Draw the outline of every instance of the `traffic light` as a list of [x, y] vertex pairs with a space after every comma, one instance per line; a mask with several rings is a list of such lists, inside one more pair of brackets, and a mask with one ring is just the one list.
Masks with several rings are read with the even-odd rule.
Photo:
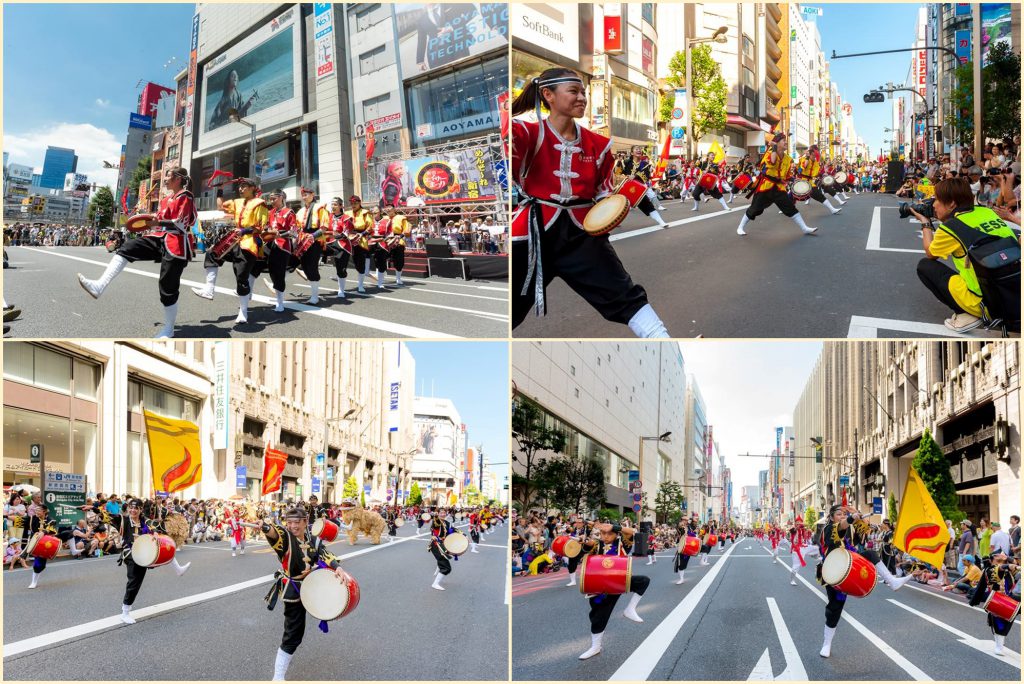
[[883, 93], [877, 91], [873, 91], [863, 96], [863, 101], [866, 103], [881, 103], [885, 101], [885, 97]]

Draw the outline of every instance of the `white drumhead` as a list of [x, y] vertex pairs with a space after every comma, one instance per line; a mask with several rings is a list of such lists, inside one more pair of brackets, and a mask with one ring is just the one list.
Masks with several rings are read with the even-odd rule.
[[588, 232], [599, 232], [605, 230], [619, 220], [628, 209], [629, 201], [624, 195], [614, 194], [601, 200], [590, 209], [584, 219], [584, 229]]
[[822, 570], [822, 579], [828, 584], [835, 585], [843, 581], [848, 574], [852, 563], [852, 559], [848, 550], [843, 548], [838, 548], [828, 553], [823, 563]]
[[469, 543], [468, 538], [460, 532], [453, 532], [445, 537], [444, 541], [444, 545], [447, 551], [455, 555], [460, 555], [468, 549]]
[[137, 536], [132, 545], [132, 559], [136, 565], [149, 566], [156, 562], [158, 555], [159, 547], [154, 536], [149, 534]]
[[832, 175], [827, 175], [822, 178], [822, 185], [826, 186], [830, 186], [834, 184], [835, 181]]
[[322, 533], [324, 529], [324, 518], [319, 518], [312, 524], [311, 529], [311, 534], [314, 536], [319, 537]]
[[398, 527], [402, 527], [405, 523], [405, 522], [404, 518], [400, 517], [399, 517], [395, 519], [395, 526]]
[[805, 194], [810, 193], [812, 189], [810, 183], [807, 181], [802, 179], [794, 182], [793, 186], [793, 190], [794, 194]]
[[348, 606], [349, 598], [349, 592], [340, 578], [336, 576], [332, 570], [320, 568], [311, 572], [301, 583], [300, 596], [301, 601], [306, 610], [317, 619], [324, 620], [333, 620], [339, 617]]
[[25, 551], [25, 555], [31, 555], [35, 547], [42, 536], [42, 532], [37, 532], [30, 537], [26, 546]]

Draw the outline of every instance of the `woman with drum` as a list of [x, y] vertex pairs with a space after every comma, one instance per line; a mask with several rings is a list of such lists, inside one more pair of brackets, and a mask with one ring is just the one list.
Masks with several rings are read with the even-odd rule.
[[267, 245], [269, 252], [267, 260], [272, 289], [276, 298], [276, 305], [274, 311], [279, 313], [284, 311], [284, 301], [287, 273], [293, 257], [296, 217], [294, 212], [287, 205], [287, 196], [283, 190], [279, 190], [270, 195], [272, 205], [268, 219], [268, 228], [275, 233]]
[[[610, 140], [578, 125], [575, 120], [586, 113], [587, 90], [577, 72], [564, 68], [551, 68], [532, 80], [512, 104], [513, 117], [532, 110], [537, 113], [537, 123], [514, 118], [511, 129], [513, 177], [522, 198], [512, 221], [513, 328], [519, 326], [533, 307], [538, 316], [546, 314], [544, 299], [547, 283], [559, 276], [607, 320], [627, 324], [638, 337], [669, 337], [664, 325], [649, 303], [644, 289], [633, 282], [609, 242], [606, 226], [603, 233], [588, 234], [582, 227], [596, 201], [612, 194], [613, 159]], [[628, 202], [611, 219], [613, 227], [629, 210]], [[541, 116], [542, 108], [551, 112], [546, 119]]]
[[718, 200], [725, 211], [729, 211], [729, 207], [724, 199], [721, 189], [721, 166], [714, 161], [715, 152], [709, 151], [706, 158], [697, 164], [697, 168], [702, 171], [694, 189], [692, 197], [694, 204], [691, 211], [699, 211], [700, 199], [702, 195], [706, 194]]
[[680, 536], [673, 562], [673, 569], [679, 577], [673, 584], [684, 584], [684, 572], [691, 557], [699, 553], [701, 546], [700, 539], [697, 532], [696, 521], [692, 519], [686, 523], [680, 522], [679, 529]]
[[1015, 583], [1015, 573], [1019, 571], [1018, 567], [1008, 563], [1008, 556], [1000, 551], [983, 558], [983, 571], [977, 586], [968, 603], [973, 606], [983, 603], [987, 614], [987, 623], [992, 631], [995, 645], [994, 653], [1000, 656], [1003, 652], [1005, 640], [1012, 628], [1013, 622], [1019, 613], [1020, 603], [1011, 597], [1010, 593]]
[[792, 164], [792, 160], [787, 153], [785, 147], [785, 134], [780, 132], [776, 134], [771, 144], [761, 160], [761, 172], [755, 181], [753, 198], [746, 210], [736, 231], [739, 236], [748, 235], [744, 229], [748, 222], [754, 220], [774, 203], [787, 217], [791, 217], [805, 235], [816, 233], [817, 228], [808, 227], [795, 205], [793, 199], [788, 193], [786, 184]]
[[[596, 593], [588, 597], [592, 644], [590, 648], [578, 657], [582, 661], [597, 655], [602, 651], [603, 634], [616, 604], [623, 593], [633, 594], [622, 616], [634, 622], [644, 622], [635, 609], [650, 584], [650, 577], [631, 573], [631, 559], [626, 553], [619, 538], [621, 529], [618, 525], [604, 524], [598, 526], [601, 536], [596, 552], [585, 557], [581, 580], [581, 593], [588, 594], [588, 588], [611, 588], [617, 593]], [[591, 560], [602, 556], [612, 556], [619, 560], [613, 563], [595, 562]]]
[[449, 549], [449, 545], [446, 541], [449, 536], [457, 535], [464, 538], [462, 534], [455, 531], [444, 517], [441, 511], [433, 516], [431, 523], [431, 540], [427, 550], [433, 555], [437, 563], [432, 588], [443, 591], [446, 589], [441, 585], [443, 578], [450, 574], [453, 569], [449, 558], [455, 557], [457, 561], [457, 555]]
[[[804, 205], [808, 204], [811, 198], [825, 205], [833, 215], [840, 213], [842, 208], [835, 208], [825, 196], [818, 184], [818, 178], [821, 172], [819, 147], [815, 144], [809, 147], [801, 157], [798, 170], [798, 182], [802, 180], [809, 186], [809, 190], [805, 190], [803, 195]], [[802, 198], [796, 196], [797, 183], [794, 183], [794, 198], [798, 200]]]
[[29, 516], [26, 531], [29, 536], [29, 542], [26, 548], [26, 555], [31, 556], [33, 560], [32, 580], [28, 588], [32, 589], [36, 588], [41, 574], [46, 568], [47, 560], [54, 558], [61, 547], [61, 540], [56, 536], [58, 532], [55, 521], [47, 520], [48, 508], [44, 505], [36, 508], [35, 513]]
[[77, 273], [79, 284], [93, 299], [98, 299], [113, 280], [128, 264], [140, 260], [159, 262], [161, 266], [158, 281], [160, 300], [164, 308], [164, 326], [157, 332], [156, 338], [173, 338], [181, 276], [194, 251], [190, 231], [197, 219], [193, 195], [188, 189], [190, 182], [187, 170], [179, 166], [167, 169], [164, 178], [164, 185], [171, 193], [162, 198], [157, 215], [140, 215], [129, 220], [128, 227], [136, 225], [145, 232], [142, 236], [129, 241], [120, 246], [98, 280], [90, 280]]
[[[848, 594], [864, 597], [873, 590], [875, 583], [875, 573], [870, 573], [871, 565], [895, 592], [912, 579], [910, 575], [900, 578], [895, 578], [881, 561], [875, 551], [864, 547], [870, 529], [862, 514], [854, 508], [837, 504], [831, 507], [821, 538], [824, 561], [818, 565], [819, 580], [825, 585], [828, 599], [825, 611], [824, 641], [820, 653], [821, 657], [830, 657], [831, 646]], [[833, 572], [833, 568], [838, 568], [839, 572]]]
[[[367, 272], [373, 265], [372, 258], [377, 248], [375, 245], [371, 250], [370, 239], [373, 235], [376, 222], [372, 213], [361, 206], [361, 197], [354, 195], [349, 198], [351, 208], [345, 213], [352, 219], [352, 261], [358, 275], [357, 288], [358, 293], [365, 293], [364, 280]], [[377, 289], [384, 289], [384, 278], [382, 273], [378, 272], [377, 281]]]
[[649, 160], [645, 157], [643, 147], [639, 145], [633, 145], [630, 156], [620, 160], [616, 164], [616, 170], [621, 174], [632, 180], [636, 181], [644, 186], [644, 195], [635, 206], [644, 213], [657, 221], [659, 225], [667, 224], [660, 215], [659, 211], [665, 208], [660, 205], [656, 193], [650, 188], [652, 167]]

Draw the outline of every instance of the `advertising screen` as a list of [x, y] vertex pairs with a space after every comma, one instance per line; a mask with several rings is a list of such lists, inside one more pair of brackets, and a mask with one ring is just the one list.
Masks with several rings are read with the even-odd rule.
[[509, 9], [507, 3], [456, 3], [408, 4], [394, 5], [399, 29], [399, 54], [403, 76], [408, 79], [439, 68], [449, 66], [476, 55], [507, 46]]

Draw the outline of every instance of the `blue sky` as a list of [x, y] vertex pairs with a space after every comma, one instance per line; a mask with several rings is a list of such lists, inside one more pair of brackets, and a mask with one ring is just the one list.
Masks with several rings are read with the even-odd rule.
[[140, 79], [174, 87], [174, 77], [187, 63], [194, 4], [26, 4], [3, 5], [3, 118], [3, 149], [10, 154], [10, 162], [34, 166], [39, 173], [47, 144], [75, 148], [79, 155], [79, 172], [89, 175], [91, 181], [114, 184], [117, 170], [102, 170], [102, 160], [117, 162], [127, 129], [129, 112], [135, 111], [139, 90], [135, 87]]
[[[416, 395], [430, 396], [433, 381], [433, 396], [451, 399], [467, 427], [470, 447], [482, 445], [485, 457], [489, 462], [506, 464], [509, 460], [509, 415], [511, 395], [508, 373], [508, 344], [504, 342], [406, 342], [416, 362]], [[508, 465], [495, 465], [495, 471], [507, 472]]]
[[737, 454], [770, 454], [775, 447], [775, 428], [792, 425], [792, 413], [822, 348], [821, 342], [716, 342], [680, 342], [686, 372], [695, 377], [706, 405], [708, 421], [732, 474], [734, 485], [734, 499], [738, 501], [737, 487], [758, 484], [757, 471], [768, 468], [768, 460], [742, 457]]
[[[831, 80], [837, 83], [844, 102], [852, 103], [854, 123], [857, 132], [869, 146], [873, 157], [877, 157], [883, 139], [889, 139], [883, 129], [892, 125], [892, 102], [865, 104], [861, 96], [889, 80], [898, 85], [903, 83], [909, 70], [912, 52], [832, 60], [831, 55], [834, 49], [839, 55], [911, 47], [914, 43], [918, 10], [922, 4], [880, 3], [865, 3], [851, 4], [805, 3], [811, 6], [821, 7], [824, 15], [816, 18], [824, 56], [830, 63]], [[903, 93], [908, 98], [915, 97], [909, 93]]]

